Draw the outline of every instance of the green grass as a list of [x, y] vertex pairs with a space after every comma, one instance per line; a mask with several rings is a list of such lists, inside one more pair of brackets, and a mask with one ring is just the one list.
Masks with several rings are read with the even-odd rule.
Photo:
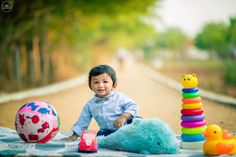
[[163, 66], [159, 71], [164, 74], [176, 80], [181, 82], [181, 78], [183, 74], [194, 73], [196, 73], [199, 81], [198, 87], [214, 92], [227, 95], [230, 96], [236, 97], [236, 65], [235, 61], [215, 60], [195, 61], [197, 60], [186, 60], [184, 61], [168, 61], [164, 62]]
[[229, 85], [236, 86], [236, 62], [234, 61], [225, 61], [224, 64], [224, 80], [227, 85]]

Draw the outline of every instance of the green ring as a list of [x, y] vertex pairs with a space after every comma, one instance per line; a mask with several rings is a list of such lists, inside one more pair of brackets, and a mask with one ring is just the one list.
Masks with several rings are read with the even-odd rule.
[[182, 97], [187, 98], [194, 98], [199, 96], [199, 92], [193, 92], [191, 93], [182, 93]]
[[206, 131], [204, 130], [208, 127], [206, 126], [202, 126], [204, 127], [190, 128], [182, 128], [181, 130], [182, 134], [201, 134], [204, 132], [202, 131]]

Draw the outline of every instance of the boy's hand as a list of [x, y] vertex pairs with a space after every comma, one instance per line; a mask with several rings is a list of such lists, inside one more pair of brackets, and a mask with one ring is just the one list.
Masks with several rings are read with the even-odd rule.
[[62, 138], [62, 140], [70, 140], [74, 141], [78, 139], [79, 136], [77, 134], [73, 133], [74, 134], [68, 137]]
[[114, 126], [117, 128], [118, 128], [122, 127], [126, 120], [126, 118], [122, 116], [121, 116], [114, 122]]
[[119, 128], [123, 126], [123, 125], [127, 120], [132, 118], [132, 115], [128, 113], [124, 112], [114, 123], [114, 126], [117, 128]]

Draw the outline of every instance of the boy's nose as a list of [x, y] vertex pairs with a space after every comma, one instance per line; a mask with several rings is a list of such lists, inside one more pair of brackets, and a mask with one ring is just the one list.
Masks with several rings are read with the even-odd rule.
[[102, 87], [103, 85], [103, 83], [99, 83], [99, 87]]

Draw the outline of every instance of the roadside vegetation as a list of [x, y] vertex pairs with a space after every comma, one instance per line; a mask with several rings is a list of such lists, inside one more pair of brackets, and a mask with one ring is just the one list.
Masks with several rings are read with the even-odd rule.
[[156, 7], [159, 1], [155, 0], [142, 1], [140, 0], [127, 0], [123, 1], [117, 0], [108, 1], [98, 0], [90, 2], [86, 0], [62, 0], [58, 1], [54, 0], [46, 1], [37, 0], [33, 1], [28, 0], [20, 1], [16, 1], [10, 0], [13, 6], [12, 10], [8, 12], [1, 12], [0, 17], [0, 93], [13, 92], [45, 85], [70, 78], [83, 72], [90, 67], [95, 64], [106, 61], [115, 52], [118, 47], [123, 46], [131, 48], [145, 41], [147, 37], [154, 33], [154, 29], [142, 20], [145, 18], [156, 18], [152, 7]]
[[[160, 72], [177, 81], [181, 84], [181, 79], [183, 74], [192, 73], [196, 73], [199, 81], [198, 86], [199, 87], [210, 91], [229, 96], [234, 97], [236, 97], [236, 86], [227, 81], [229, 80], [233, 80], [231, 81], [235, 83], [235, 78], [231, 77], [235, 77], [235, 73], [233, 69], [229, 69], [236, 66], [236, 63], [232, 61], [228, 61], [214, 60], [216, 61], [208, 60], [201, 61], [197, 60], [194, 61], [190, 60], [184, 60], [186, 61], [165, 62], [165, 64], [163, 64], [162, 68], [159, 69]], [[231, 65], [227, 68], [226, 64], [230, 64]], [[230, 76], [227, 76], [227, 74], [230, 74]], [[226, 77], [230, 77], [228, 78], [224, 78]]]
[[155, 41], [152, 47], [148, 47], [150, 51], [146, 51], [147, 61], [155, 67], [161, 72], [175, 79], [180, 81], [182, 74], [187, 73], [197, 73], [199, 80], [199, 86], [208, 90], [218, 93], [224, 94], [230, 96], [236, 97], [236, 28], [236, 16], [229, 19], [228, 24], [222, 23], [207, 23], [197, 35], [192, 39], [187, 37], [177, 28], [167, 29], [167, 31], [160, 34]]
[[0, 17], [0, 93], [14, 92], [46, 85], [59, 81], [68, 79], [83, 73], [93, 65], [106, 62], [112, 58], [120, 47], [126, 48], [139, 59], [154, 67], [161, 72], [173, 78], [179, 80], [183, 73], [190, 73], [195, 72], [198, 76], [200, 81], [199, 86], [215, 92], [224, 94], [236, 97], [236, 31], [236, 17], [231, 17], [227, 23], [215, 22], [210, 22], [203, 26], [201, 31], [194, 37], [190, 37], [185, 34], [184, 30], [174, 27], [167, 28], [163, 31], [159, 31], [150, 24], [149, 20], [154, 20], [158, 21], [162, 17], [156, 16], [156, 11], [160, 6], [161, 0], [150, 0], [146, 1], [138, 0], [127, 0], [123, 1], [117, 0], [108, 1], [98, 0], [91, 2], [84, 0], [62, 0], [58, 2], [57, 0], [46, 1], [36, 0], [33, 2], [29, 0], [22, 1], [11, 1], [13, 4], [13, 8], [9, 13], [1, 12]]

